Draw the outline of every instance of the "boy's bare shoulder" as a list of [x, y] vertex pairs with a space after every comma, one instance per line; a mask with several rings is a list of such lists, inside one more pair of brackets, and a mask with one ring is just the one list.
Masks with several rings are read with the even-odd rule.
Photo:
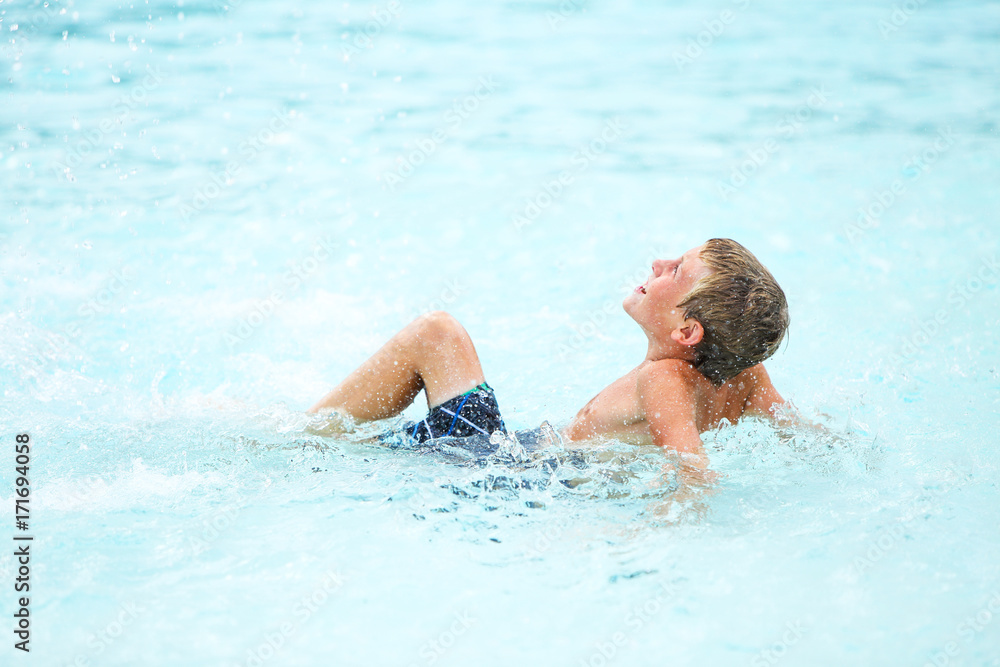
[[673, 389], [678, 392], [693, 389], [701, 376], [700, 372], [689, 362], [678, 359], [664, 359], [650, 362], [640, 368], [637, 379], [639, 387], [654, 385], [661, 389]]
[[746, 369], [736, 376], [731, 382], [740, 383], [741, 389], [743, 385], [748, 387], [751, 391], [758, 386], [770, 386], [770, 378], [762, 362]]
[[[677, 359], [665, 359], [648, 363], [639, 369], [637, 383], [639, 387], [655, 387], [661, 391], [669, 391], [688, 394], [695, 391], [701, 393], [713, 387], [706, 377], [689, 362]], [[771, 386], [769, 377], [762, 363], [746, 369], [717, 389], [727, 388], [728, 392], [733, 392], [745, 398], [756, 389], [767, 388]]]

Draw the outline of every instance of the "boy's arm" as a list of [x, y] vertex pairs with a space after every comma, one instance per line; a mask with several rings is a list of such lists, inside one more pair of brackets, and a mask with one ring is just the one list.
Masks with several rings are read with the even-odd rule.
[[823, 433], [828, 433], [826, 428], [801, 416], [794, 407], [783, 399], [773, 385], [762, 363], [753, 368], [754, 386], [744, 405], [744, 413], [768, 417], [776, 426], [784, 428], [790, 427], [794, 428], [805, 427]]
[[752, 368], [754, 386], [745, 402], [744, 409], [745, 413], [767, 417], [777, 422], [783, 421], [779, 415], [779, 410], [787, 404], [773, 385], [763, 364], [759, 364]]
[[641, 408], [643, 409], [653, 442], [656, 446], [678, 453], [685, 465], [704, 470], [708, 467], [708, 461], [695, 420], [696, 400], [694, 389], [681, 372], [675, 372], [671, 365], [661, 362], [651, 364], [640, 370], [637, 383]]

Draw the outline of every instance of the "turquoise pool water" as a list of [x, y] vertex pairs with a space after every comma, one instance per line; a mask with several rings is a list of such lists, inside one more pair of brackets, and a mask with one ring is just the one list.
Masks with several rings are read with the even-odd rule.
[[[72, 665], [855, 665], [1000, 665], [998, 486], [998, 147], [1000, 6], [977, 2], [581, 2], [291, 4], [220, 2], [2, 2], [0, 250], [1, 517], [5, 542], [15, 535], [15, 433], [31, 434], [31, 654], [13, 649], [16, 561], [11, 548], [0, 549], [3, 664]], [[428, 309], [447, 308], [469, 328], [511, 427], [565, 423], [595, 392], [642, 360], [645, 338], [619, 307], [656, 255], [672, 257], [712, 236], [732, 236], [754, 250], [784, 286], [791, 304], [791, 338], [767, 366], [780, 391], [840, 438], [783, 437], [752, 421], [705, 437], [719, 483], [711, 495], [671, 506], [672, 480], [660, 478], [660, 453], [611, 444], [580, 464], [483, 462], [380, 449], [355, 438], [325, 439], [305, 432], [302, 411], [410, 319]]]

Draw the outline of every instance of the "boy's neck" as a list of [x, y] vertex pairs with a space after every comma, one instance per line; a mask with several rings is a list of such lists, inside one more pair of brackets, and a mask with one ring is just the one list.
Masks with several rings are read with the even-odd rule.
[[678, 344], [672, 338], [665, 341], [650, 337], [648, 341], [647, 353], [645, 358], [645, 362], [649, 362], [658, 361], [666, 359], [674, 359], [686, 361], [694, 363], [696, 356], [693, 347]]

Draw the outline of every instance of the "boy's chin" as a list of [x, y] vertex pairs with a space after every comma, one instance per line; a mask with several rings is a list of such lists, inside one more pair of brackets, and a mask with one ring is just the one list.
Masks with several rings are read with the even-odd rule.
[[628, 295], [623, 301], [622, 306], [625, 312], [631, 317], [635, 320], [634, 314], [634, 310], [638, 300], [637, 295], [633, 294]]

